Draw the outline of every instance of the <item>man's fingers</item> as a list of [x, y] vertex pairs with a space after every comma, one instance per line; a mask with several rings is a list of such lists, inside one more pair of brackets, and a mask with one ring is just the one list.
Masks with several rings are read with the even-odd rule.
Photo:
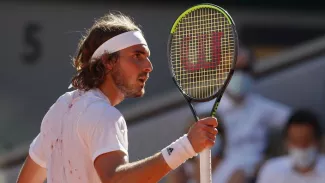
[[218, 126], [218, 124], [217, 119], [213, 117], [208, 117], [210, 118], [205, 118], [199, 121], [200, 124], [203, 124], [214, 127], [214, 128]]
[[215, 135], [218, 133], [218, 130], [214, 127], [209, 126], [205, 125], [204, 126], [203, 124], [202, 129], [210, 134]]

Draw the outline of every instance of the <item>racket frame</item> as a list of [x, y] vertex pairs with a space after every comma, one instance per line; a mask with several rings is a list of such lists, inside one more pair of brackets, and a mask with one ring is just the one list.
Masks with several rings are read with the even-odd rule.
[[[201, 3], [203, 4], [198, 4], [193, 6], [189, 8], [180, 15], [174, 23], [172, 27], [172, 30], [169, 35], [167, 46], [167, 54], [170, 73], [171, 73], [173, 82], [175, 83], [180, 92], [181, 92], [188, 102], [206, 102], [214, 99], [217, 98], [216, 103], [219, 99], [220, 102], [221, 97], [223, 94], [230, 81], [235, 69], [235, 65], [237, 60], [238, 48], [238, 37], [234, 21], [233, 20], [227, 11], [220, 7], [216, 5], [208, 3]], [[194, 98], [188, 95], [183, 91], [175, 78], [175, 74], [172, 68], [171, 58], [170, 53], [171, 47], [171, 43], [173, 36], [173, 32], [175, 32], [177, 25], [184, 16], [192, 11], [203, 7], [214, 8], [221, 12], [226, 16], [228, 20], [231, 25], [232, 30], [234, 34], [234, 39], [235, 45], [232, 64], [231, 68], [223, 85], [215, 94], [210, 96], [206, 98], [198, 99], [199, 98]], [[193, 114], [197, 115], [196, 114], [195, 111]], [[192, 105], [189, 106], [193, 107]]]
[[[171, 31], [169, 35], [167, 46], [167, 54], [169, 67], [172, 77], [172, 79], [179, 90], [186, 100], [196, 121], [199, 121], [199, 118], [193, 106], [192, 102], [206, 102], [211, 100], [216, 99], [212, 108], [211, 112], [211, 116], [214, 117], [216, 116], [216, 112], [220, 101], [225, 91], [225, 90], [228, 85], [235, 70], [235, 65], [237, 60], [238, 50], [238, 37], [235, 24], [233, 20], [227, 11], [220, 7], [216, 5], [208, 3], [198, 4], [193, 6], [189, 8], [180, 15], [174, 23]], [[200, 99], [191, 97], [183, 91], [175, 78], [175, 75], [172, 64], [170, 50], [171, 52], [171, 44], [174, 32], [175, 32], [178, 24], [182, 18], [192, 11], [202, 7], [213, 8], [224, 14], [227, 18], [231, 26], [234, 38], [234, 42], [235, 46], [233, 56], [232, 64], [226, 80], [224, 82], [222, 86], [215, 94], [205, 98]], [[211, 149], [204, 149], [200, 154], [203, 161], [200, 160], [200, 179], [201, 183], [212, 183], [211, 161]]]

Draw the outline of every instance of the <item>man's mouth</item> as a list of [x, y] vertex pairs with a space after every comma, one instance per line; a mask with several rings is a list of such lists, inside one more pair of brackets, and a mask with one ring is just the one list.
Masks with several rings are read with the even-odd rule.
[[139, 81], [144, 84], [148, 79], [150, 77], [142, 77], [138, 78]]

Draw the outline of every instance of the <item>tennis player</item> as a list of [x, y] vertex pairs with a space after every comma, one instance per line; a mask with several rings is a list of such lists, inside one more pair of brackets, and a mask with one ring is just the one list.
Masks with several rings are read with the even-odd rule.
[[217, 132], [217, 122], [215, 118], [205, 118], [194, 124], [187, 133], [157, 153], [152, 156], [136, 162], [130, 163], [128, 159], [128, 144], [127, 125], [121, 113], [114, 107], [120, 103], [126, 98], [142, 97], [145, 92], [145, 84], [153, 68], [149, 59], [150, 51], [141, 30], [129, 17], [122, 14], [109, 14], [97, 20], [87, 33], [85, 37], [81, 39], [76, 57], [72, 60], [77, 71], [72, 80], [72, 85], [76, 90], [63, 94], [49, 109], [42, 121], [40, 132], [30, 145], [29, 154], [22, 168], [18, 178], [18, 183], [43, 183], [46, 178], [48, 183], [138, 183], [157, 182], [164, 176], [187, 160], [195, 156], [203, 150], [214, 145]]

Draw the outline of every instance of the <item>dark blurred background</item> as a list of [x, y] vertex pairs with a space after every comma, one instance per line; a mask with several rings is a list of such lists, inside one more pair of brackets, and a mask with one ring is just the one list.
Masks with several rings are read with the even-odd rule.
[[134, 18], [135, 22], [141, 25], [151, 50], [151, 59], [154, 69], [146, 88], [146, 96], [140, 99], [129, 99], [117, 106], [125, 116], [129, 129], [129, 142], [130, 160], [134, 161], [157, 152], [182, 134], [191, 114], [187, 104], [179, 93], [171, 79], [168, 67], [166, 48], [170, 28], [177, 17], [187, 8], [198, 3], [207, 2], [216, 4], [226, 9], [232, 16], [236, 24], [240, 39], [243, 43], [252, 48], [258, 60], [254, 67], [257, 78], [256, 90], [264, 96], [287, 105], [293, 108], [305, 107], [313, 110], [319, 115], [324, 128], [325, 125], [325, 11], [325, 7], [316, 2], [308, 1], [283, 1], [269, 0], [257, 1], [251, 0], [197, 1], [124, 1], [120, 0], [112, 1], [88, 0], [31, 0], [27, 1], [9, 0], [0, 2], [0, 38], [1, 42], [0, 95], [0, 183], [10, 183], [14, 182], [20, 167], [27, 154], [29, 145], [38, 132], [42, 118], [54, 101], [62, 94], [68, 90], [69, 83], [74, 71], [70, 61], [75, 53], [78, 41], [87, 28], [91, 26], [94, 19], [99, 17], [110, 11], [119, 11]]

